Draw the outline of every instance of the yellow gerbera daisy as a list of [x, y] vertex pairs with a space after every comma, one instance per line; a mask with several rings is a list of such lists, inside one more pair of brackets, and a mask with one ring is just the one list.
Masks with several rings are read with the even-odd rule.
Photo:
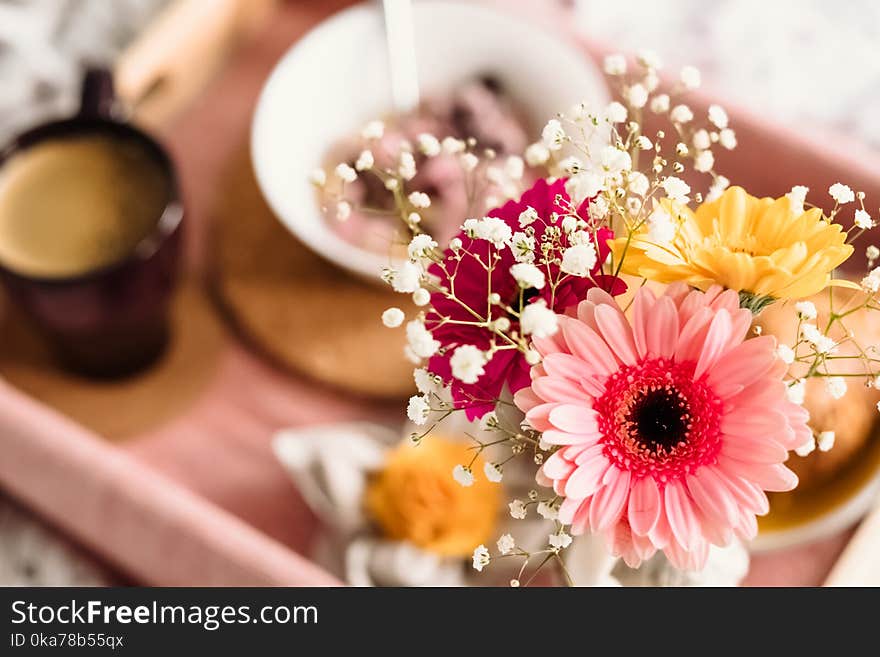
[[610, 242], [616, 263], [623, 257], [622, 271], [662, 283], [681, 281], [705, 291], [713, 283], [758, 298], [786, 299], [807, 297], [832, 284], [831, 271], [845, 261], [853, 252], [840, 225], [826, 221], [818, 208], [796, 212], [787, 196], [776, 199], [753, 197], [740, 187], [730, 187], [718, 198], [700, 205], [695, 212], [664, 199], [660, 204], [677, 223], [675, 235], [669, 242], [652, 241], [647, 224], [628, 237], [624, 236]]

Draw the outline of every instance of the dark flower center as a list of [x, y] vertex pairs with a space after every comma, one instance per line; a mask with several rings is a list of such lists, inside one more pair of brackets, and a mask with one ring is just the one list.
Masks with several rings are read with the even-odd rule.
[[627, 419], [635, 431], [637, 441], [651, 452], [670, 451], [687, 437], [687, 431], [690, 420], [685, 400], [674, 389], [662, 388], [647, 392], [632, 405]]

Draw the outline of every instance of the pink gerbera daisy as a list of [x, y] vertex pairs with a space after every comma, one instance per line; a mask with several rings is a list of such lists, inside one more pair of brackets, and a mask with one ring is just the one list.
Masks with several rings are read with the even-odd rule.
[[[473, 325], [473, 315], [468, 309], [482, 309], [486, 307], [490, 287], [507, 304], [515, 306], [519, 304], [520, 290], [509, 269], [516, 261], [513, 251], [506, 246], [498, 248], [485, 240], [471, 238], [463, 231], [456, 236], [461, 240], [463, 250], [488, 262], [497, 254], [491, 280], [476, 258], [467, 256], [456, 264], [453, 251], [447, 250], [444, 255], [449, 270], [457, 272], [455, 290], [458, 301], [447, 298], [443, 293], [436, 292], [431, 295], [431, 310], [426, 319], [426, 325], [441, 344], [440, 352], [429, 360], [428, 369], [439, 376], [449, 385], [457, 408], [465, 409], [469, 419], [478, 418], [493, 410], [506, 384], [513, 393], [529, 384], [529, 366], [521, 353], [515, 350], [497, 351], [484, 368], [484, 372], [475, 383], [463, 383], [451, 375], [450, 357], [458, 345], [472, 345], [482, 350], [488, 349], [493, 335], [487, 328]], [[502, 219], [513, 232], [520, 231], [519, 216], [530, 206], [540, 218], [532, 223], [538, 258], [545, 231], [550, 227], [560, 228], [563, 216], [568, 213], [569, 196], [565, 190], [565, 179], [558, 179], [552, 183], [540, 178], [519, 200], [511, 200], [501, 207], [488, 212], [488, 216]], [[589, 288], [599, 286], [618, 295], [627, 289], [621, 279], [600, 273], [609, 252], [607, 241], [614, 235], [608, 228], [594, 230], [597, 249], [596, 265], [589, 277], [563, 276], [561, 284], [552, 293], [549, 287], [526, 290], [524, 298], [525, 305], [543, 299], [555, 312], [562, 313], [584, 299]], [[439, 279], [439, 284], [448, 289], [451, 283], [441, 267], [434, 265], [429, 271]], [[548, 280], [560, 278], [559, 264], [545, 268]], [[586, 201], [577, 210], [579, 216], [589, 222]], [[493, 320], [506, 314], [499, 305], [492, 308]], [[516, 327], [516, 317], [511, 317], [514, 331]], [[457, 322], [442, 322], [443, 317]], [[563, 247], [568, 244], [563, 236]]]
[[610, 550], [634, 567], [661, 549], [677, 568], [696, 570], [704, 566], [710, 544], [726, 545], [736, 536], [747, 541], [757, 533], [756, 516], [768, 512], [767, 491], [785, 491], [796, 487], [798, 477], [783, 464], [789, 451], [811, 440], [807, 411], [787, 399], [783, 364], [775, 355], [775, 339], [767, 335], [746, 340], [752, 313], [739, 307], [737, 293], [714, 286], [704, 293], [674, 284], [659, 298], [643, 287], [634, 299], [632, 322], [628, 321], [611, 296], [595, 288], [577, 308], [577, 317], [560, 317], [560, 331], [550, 338], [534, 340], [543, 361], [531, 370], [532, 384], [514, 397], [532, 427], [543, 433], [544, 442], [559, 446], [539, 470], [538, 479], [564, 498], [558, 516], [576, 535], [588, 530], [604, 534]]

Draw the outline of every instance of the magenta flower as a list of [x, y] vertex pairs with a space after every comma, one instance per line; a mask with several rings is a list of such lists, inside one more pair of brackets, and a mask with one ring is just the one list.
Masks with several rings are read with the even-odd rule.
[[710, 544], [727, 545], [735, 536], [748, 541], [757, 531], [756, 516], [768, 512], [767, 491], [789, 491], [797, 485], [797, 476], [783, 464], [790, 451], [811, 440], [807, 411], [788, 400], [783, 379], [786, 367], [775, 355], [775, 338], [766, 336], [747, 339], [752, 313], [739, 307], [737, 292], [714, 287], [703, 293], [677, 283], [659, 298], [643, 287], [635, 298], [631, 323], [608, 294], [594, 289], [577, 308], [577, 317], [562, 317], [557, 335], [533, 341], [544, 360], [533, 368], [531, 387], [520, 390], [514, 400], [546, 443], [560, 446], [540, 468], [538, 479], [564, 498], [558, 516], [576, 535], [588, 530], [603, 534], [611, 552], [634, 567], [661, 549], [677, 568], [697, 570], [704, 566]]
[[[448, 320], [471, 322], [476, 318], [468, 309], [478, 310], [485, 317], [490, 291], [499, 295], [504, 303], [514, 308], [519, 306], [520, 288], [509, 270], [517, 261], [509, 245], [496, 246], [490, 241], [470, 237], [460, 231], [461, 249], [470, 253], [457, 262], [450, 248], [443, 254], [450, 277], [437, 264], [428, 271], [438, 277], [441, 286], [451, 289], [450, 276], [455, 272], [454, 289], [457, 300], [451, 299], [441, 292], [431, 294], [431, 309], [426, 318], [426, 325], [441, 344], [438, 354], [429, 360], [428, 369], [449, 384], [456, 408], [465, 409], [468, 419], [479, 418], [493, 410], [506, 384], [513, 394], [530, 384], [529, 367], [522, 352], [512, 349], [496, 351], [484, 368], [484, 373], [473, 383], [465, 383], [453, 377], [450, 359], [455, 348], [461, 345], [472, 345], [484, 351], [490, 347], [493, 334], [487, 327], [449, 323]], [[524, 306], [542, 299], [549, 307], [561, 315], [585, 299], [588, 289], [598, 286], [612, 294], [619, 294], [626, 289], [625, 284], [615, 277], [601, 274], [601, 266], [609, 252], [606, 241], [614, 236], [606, 227], [596, 231], [597, 259], [590, 276], [561, 275], [559, 264], [541, 265], [547, 279], [561, 281], [553, 290], [549, 284], [540, 289], [530, 288], [523, 294]], [[501, 207], [489, 212], [488, 216], [502, 219], [512, 233], [522, 230], [519, 216], [531, 206], [539, 218], [533, 223], [537, 264], [540, 259], [542, 238], [550, 226], [560, 227], [563, 215], [567, 214], [569, 197], [565, 191], [563, 178], [551, 183], [541, 179], [518, 200], [511, 200]], [[488, 263], [494, 254], [498, 255], [490, 278], [475, 256]], [[490, 310], [493, 321], [509, 314], [495, 304]], [[578, 216], [589, 221], [586, 202], [578, 208]], [[569, 245], [563, 232], [562, 243], [556, 242], [557, 251]], [[512, 330], [517, 330], [517, 317], [510, 316]], [[554, 253], [560, 260], [563, 254]]]

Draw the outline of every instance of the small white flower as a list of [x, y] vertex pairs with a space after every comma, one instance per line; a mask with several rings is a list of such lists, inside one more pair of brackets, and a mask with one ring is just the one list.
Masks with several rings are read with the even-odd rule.
[[640, 171], [632, 171], [627, 178], [627, 189], [637, 196], [643, 196], [648, 193], [648, 188], [651, 186], [647, 176]]
[[794, 451], [798, 456], [805, 457], [814, 451], [816, 447], [816, 441], [814, 436], [810, 435], [809, 440], [795, 449]]
[[399, 181], [395, 178], [388, 178], [384, 184], [385, 188], [390, 191], [395, 191], [399, 186]]
[[714, 104], [709, 106], [708, 111], [708, 115], [709, 121], [717, 127], [717, 128], [722, 130], [727, 128], [729, 123], [729, 118], [727, 113], [724, 108], [716, 104]]
[[670, 107], [670, 97], [666, 94], [660, 94], [651, 99], [650, 106], [651, 111], [657, 114], [661, 114], [669, 111]]
[[605, 146], [600, 153], [600, 166], [607, 172], [612, 175], [631, 170], [632, 168], [632, 161], [629, 153], [613, 146]]
[[646, 88], [649, 92], [653, 92], [658, 88], [660, 83], [660, 79], [655, 70], [652, 69], [647, 71], [643, 79], [643, 83]]
[[414, 156], [410, 151], [403, 151], [400, 155], [400, 160], [398, 170], [401, 177], [405, 180], [412, 180], [417, 174], [416, 164]]
[[686, 105], [681, 104], [674, 107], [670, 113], [670, 118], [674, 123], [683, 124], [690, 122], [693, 118], [693, 111]]
[[880, 266], [871, 270], [868, 275], [863, 278], [861, 282], [861, 285], [864, 290], [873, 294], [880, 291]]
[[422, 133], [417, 136], [416, 140], [419, 149], [423, 154], [429, 157], [433, 157], [439, 155], [441, 151], [441, 145], [438, 139], [434, 135], [427, 133]]
[[339, 163], [334, 171], [336, 176], [347, 183], [351, 183], [355, 181], [357, 177], [357, 172], [350, 166], [346, 163]]
[[326, 183], [326, 173], [323, 169], [317, 168], [311, 172], [309, 178], [310, 182], [314, 185], [318, 187], [323, 187]]
[[390, 270], [388, 278], [395, 292], [410, 294], [420, 287], [422, 272], [418, 266], [410, 261], [401, 264], [398, 269]]
[[686, 144], [680, 141], [676, 146], [675, 151], [676, 149], [676, 154], [680, 157], [684, 157], [689, 154], [689, 150]]
[[844, 377], [834, 376], [825, 378], [825, 386], [826, 390], [831, 397], [836, 400], [840, 399], [847, 393], [847, 384]]
[[835, 440], [835, 431], [824, 431], [819, 433], [817, 440], [817, 444], [820, 451], [826, 452], [833, 448]]
[[563, 171], [569, 175], [575, 175], [584, 169], [584, 163], [577, 157], [573, 156], [569, 156], [559, 162], [559, 166]]
[[617, 76], [625, 74], [627, 69], [627, 61], [624, 55], [620, 54], [612, 54], [606, 56], [604, 60], [604, 70], [606, 74], [613, 76]]
[[484, 474], [487, 480], [493, 483], [498, 483], [502, 481], [503, 474], [501, 468], [495, 464], [486, 462], [484, 464]]
[[870, 245], [865, 249], [866, 258], [870, 261], [874, 261], [880, 258], [880, 248], [874, 245]]
[[427, 305], [430, 301], [431, 296], [429, 291], [424, 288], [419, 288], [412, 294], [412, 298], [413, 302], [416, 306], [422, 307]]
[[545, 164], [548, 160], [550, 156], [550, 150], [542, 143], [538, 142], [530, 145], [526, 148], [524, 155], [525, 159], [529, 166], [535, 167]]
[[536, 511], [543, 518], [549, 520], [555, 520], [558, 516], [558, 509], [554, 506], [544, 501], [538, 503]]
[[709, 149], [698, 153], [694, 159], [694, 167], [696, 171], [705, 173], [711, 171], [714, 165], [714, 155]]
[[385, 327], [394, 328], [401, 326], [405, 318], [404, 312], [400, 309], [396, 307], [392, 307], [385, 310], [382, 314], [382, 321]]
[[370, 150], [363, 150], [358, 157], [355, 164], [355, 169], [358, 171], [365, 171], [371, 169], [375, 162], [373, 154]]
[[411, 260], [416, 260], [427, 257], [439, 245], [430, 235], [422, 233], [414, 236], [411, 240], [408, 246], [408, 255]]
[[510, 580], [510, 585], [512, 588], [516, 588], [520, 587], [520, 581], [515, 578]]
[[851, 188], [848, 186], [838, 182], [830, 186], [828, 191], [830, 196], [839, 204], [843, 205], [851, 202], [855, 200], [855, 195]]
[[579, 230], [572, 232], [569, 236], [569, 242], [572, 246], [576, 245], [589, 244], [593, 243], [593, 239], [590, 233], [584, 230]]
[[535, 248], [536, 244], [534, 236], [521, 232], [516, 232], [511, 239], [510, 246], [516, 260], [520, 263], [533, 263], [535, 258]]
[[530, 335], [536, 338], [543, 338], [548, 337], [554, 334], [558, 331], [558, 318], [552, 309], [548, 308], [543, 298], [526, 306], [522, 311], [520, 317], [520, 327], [523, 335]]
[[530, 225], [539, 219], [539, 216], [536, 210], [532, 206], [528, 206], [525, 210], [519, 214], [519, 227], [524, 228]]
[[653, 149], [653, 144], [649, 138], [644, 135], [640, 135], [636, 140], [636, 146], [641, 150], [645, 151]]
[[856, 210], [854, 217], [854, 222], [855, 226], [861, 229], [869, 229], [873, 227], [873, 222], [871, 217], [869, 213], [861, 209]]
[[525, 354], [526, 362], [530, 365], [535, 365], [541, 362], [541, 357], [538, 351], [533, 349], [529, 349]]
[[650, 69], [659, 70], [662, 66], [662, 62], [658, 54], [652, 50], [644, 49], [637, 52], [637, 61], [644, 67]]
[[699, 88], [701, 81], [701, 76], [699, 70], [693, 66], [684, 66], [680, 72], [680, 80], [685, 89], [691, 90]]
[[609, 210], [609, 205], [607, 200], [603, 197], [597, 196], [589, 203], [589, 214], [591, 218], [598, 220], [604, 219], [607, 215]]
[[648, 100], [648, 90], [641, 84], [634, 84], [628, 89], [627, 98], [630, 105], [634, 108], [641, 108], [645, 106]]
[[408, 345], [414, 354], [420, 358], [429, 358], [435, 354], [440, 347], [440, 342], [434, 339], [431, 333], [420, 320], [412, 320], [406, 324], [406, 332], [408, 341]]
[[490, 563], [490, 554], [487, 548], [481, 544], [473, 551], [473, 568], [479, 572], [481, 572], [485, 566]]
[[370, 122], [362, 129], [361, 134], [362, 138], [369, 140], [376, 140], [381, 139], [384, 134], [384, 123], [378, 120], [374, 120]]
[[560, 149], [565, 140], [565, 132], [560, 122], [556, 119], [550, 119], [542, 130], [542, 141], [545, 147], [551, 151]]
[[489, 430], [498, 426], [498, 420], [497, 415], [494, 411], [484, 414], [479, 422], [479, 426], [481, 430], [485, 431]]
[[511, 326], [511, 322], [509, 318], [503, 316], [493, 321], [493, 325], [494, 329], [498, 331], [505, 332], [509, 330]]
[[561, 264], [561, 270], [566, 273], [580, 277], [587, 277], [596, 265], [597, 259], [596, 249], [592, 243], [571, 246], [564, 251]]
[[706, 200], [711, 201], [716, 199], [729, 187], [730, 183], [729, 179], [720, 175], [715, 177], [707, 195]]
[[453, 468], [453, 479], [459, 484], [464, 487], [468, 487], [472, 486], [474, 482], [474, 478], [473, 474], [469, 468], [459, 464]]
[[565, 184], [565, 188], [571, 199], [574, 204], [578, 205], [585, 200], [596, 197], [604, 188], [604, 183], [601, 177], [591, 172], [583, 172], [568, 179]]
[[806, 383], [804, 379], [799, 379], [788, 385], [786, 389], [786, 394], [789, 401], [796, 404], [801, 405], [804, 403], [806, 388]]
[[477, 225], [476, 234], [478, 238], [491, 242], [496, 248], [500, 248], [507, 244], [512, 237], [512, 231], [509, 225], [503, 220], [497, 217], [488, 217], [488, 216], [478, 221]]
[[466, 147], [465, 141], [448, 136], [443, 139], [441, 145], [443, 152], [450, 154], [455, 154], [463, 152]]
[[426, 193], [417, 191], [409, 194], [408, 199], [409, 201], [414, 207], [422, 209], [430, 207], [431, 203], [430, 197]]
[[699, 129], [694, 134], [692, 140], [693, 146], [698, 150], [705, 150], [711, 147], [711, 141], [709, 133], [704, 129]]
[[809, 321], [816, 319], [818, 313], [815, 304], [810, 301], [802, 301], [795, 304], [795, 309], [797, 314], [800, 319]]
[[677, 231], [677, 225], [667, 211], [661, 205], [657, 205], [647, 219], [648, 230], [651, 241], [660, 244], [668, 244], [674, 239]]
[[521, 289], [528, 289], [532, 288], [540, 290], [545, 286], [545, 275], [537, 266], [527, 263], [518, 263], [510, 266], [510, 273], [517, 282]]
[[734, 131], [729, 128], [722, 129], [719, 134], [719, 142], [726, 150], [732, 150], [736, 148], [738, 142]]
[[509, 534], [504, 534], [499, 538], [497, 542], [497, 546], [499, 551], [502, 555], [506, 555], [510, 553], [515, 547], [515, 541], [513, 537]]
[[517, 519], [523, 519], [526, 517], [527, 511], [525, 504], [520, 500], [516, 499], [508, 504], [510, 514], [512, 518]]
[[566, 215], [563, 219], [561, 223], [561, 227], [564, 233], [569, 234], [575, 231], [577, 227], [580, 220], [576, 217], [572, 215]]
[[781, 361], [787, 365], [793, 364], [795, 357], [795, 353], [793, 349], [789, 346], [784, 344], [779, 344], [776, 349], [776, 355]]
[[419, 225], [422, 219], [420, 214], [416, 212], [410, 212], [407, 218], [408, 222], [412, 225]]
[[459, 251], [463, 247], [463, 243], [461, 239], [456, 237], [450, 241], [449, 246], [452, 251], [455, 252]]
[[427, 395], [434, 390], [435, 384], [434, 376], [430, 374], [426, 368], [416, 368], [413, 372], [413, 376], [416, 387], [420, 393]]
[[485, 373], [484, 366], [487, 362], [486, 354], [474, 345], [469, 345], [465, 344], [456, 348], [449, 360], [453, 376], [459, 380], [466, 384], [473, 384]]
[[557, 534], [553, 534], [549, 535], [549, 543], [550, 547], [557, 551], [568, 547], [572, 542], [572, 537], [562, 530]]
[[524, 163], [523, 159], [515, 155], [511, 155], [506, 160], [504, 166], [504, 173], [512, 180], [518, 180], [522, 178], [524, 174]]
[[419, 426], [424, 425], [427, 420], [430, 410], [430, 406], [426, 396], [419, 395], [410, 397], [407, 408], [407, 416], [411, 422]]
[[689, 185], [679, 178], [672, 176], [668, 176], [662, 181], [661, 185], [668, 198], [676, 202], [686, 204], [689, 200], [688, 194], [691, 190]]
[[605, 109], [605, 118], [611, 123], [622, 123], [626, 121], [628, 112], [624, 105], [617, 101], [612, 101]]
[[341, 201], [337, 203], [336, 210], [336, 216], [337, 220], [343, 222], [349, 219], [351, 215], [352, 209], [351, 204], [346, 201]]
[[809, 191], [808, 187], [800, 185], [792, 187], [789, 193], [785, 195], [789, 200], [792, 211], [795, 215], [799, 215], [803, 213], [806, 196]]
[[479, 163], [479, 158], [471, 152], [465, 152], [460, 157], [461, 164], [464, 170], [467, 172], [473, 171]]

